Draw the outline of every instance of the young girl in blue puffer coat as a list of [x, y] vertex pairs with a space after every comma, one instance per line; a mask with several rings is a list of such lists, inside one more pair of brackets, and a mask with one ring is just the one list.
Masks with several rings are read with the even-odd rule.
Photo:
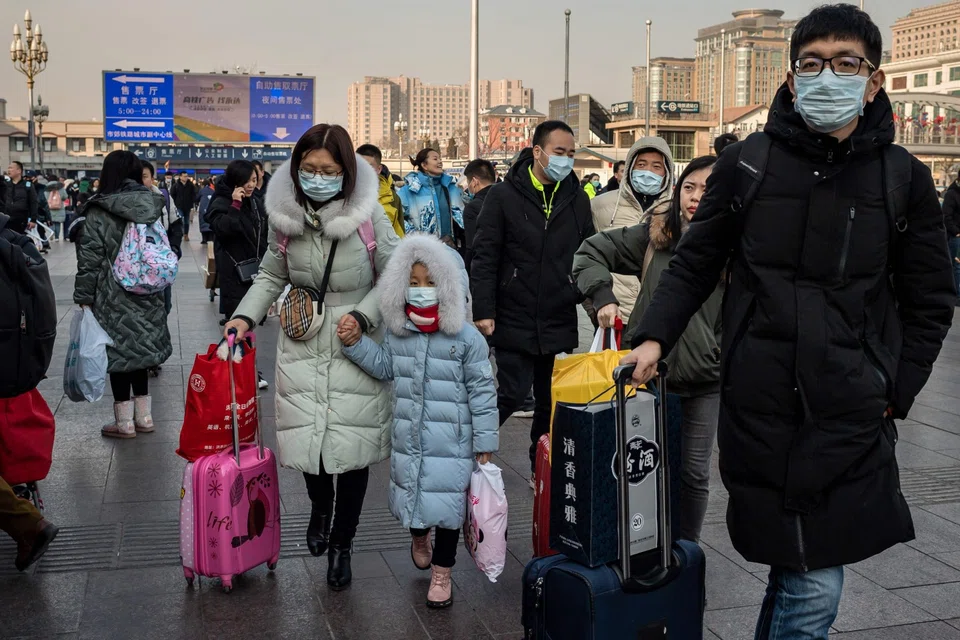
[[[412, 533], [411, 559], [420, 570], [433, 569], [426, 605], [438, 609], [452, 604], [451, 572], [466, 511], [466, 496], [475, 459], [482, 464], [498, 449], [499, 416], [487, 342], [467, 318], [466, 274], [460, 256], [434, 236], [411, 233], [400, 242], [379, 282], [380, 306], [387, 335], [381, 346], [367, 335], [350, 342], [347, 331], [341, 332], [345, 355], [374, 378], [394, 381], [395, 397], [389, 504], [392, 513]], [[436, 527], [436, 547], [431, 549], [430, 528]]]

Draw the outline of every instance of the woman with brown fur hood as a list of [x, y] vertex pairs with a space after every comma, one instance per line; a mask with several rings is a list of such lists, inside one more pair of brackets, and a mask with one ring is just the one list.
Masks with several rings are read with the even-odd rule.
[[[667, 267], [681, 238], [693, 218], [716, 159], [711, 155], [693, 160], [679, 177], [673, 198], [655, 207], [646, 214], [638, 225], [603, 232], [586, 240], [576, 254], [573, 270], [579, 290], [589, 298], [617, 301], [612, 292], [612, 273], [634, 275], [640, 278], [640, 291], [624, 337], [626, 343], [649, 305], [662, 273]], [[680, 396], [682, 401], [682, 460], [679, 527], [678, 537], [698, 542], [707, 507], [709, 494], [710, 459], [716, 434], [719, 408], [720, 355], [722, 287], [721, 283], [691, 320], [676, 347], [667, 357], [669, 391]]]

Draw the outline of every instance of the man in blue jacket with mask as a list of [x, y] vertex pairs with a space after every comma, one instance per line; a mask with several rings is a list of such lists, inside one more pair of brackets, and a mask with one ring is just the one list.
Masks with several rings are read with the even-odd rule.
[[688, 322], [725, 273], [719, 431], [720, 473], [730, 496], [726, 520], [734, 547], [749, 561], [770, 565], [767, 589], [755, 636], [763, 640], [826, 638], [837, 612], [843, 585], [843, 565], [856, 563], [915, 537], [913, 522], [899, 485], [896, 419], [905, 418], [931, 372], [952, 320], [956, 296], [942, 215], [929, 169], [895, 144], [892, 106], [883, 89], [882, 34], [867, 14], [848, 4], [821, 6], [799, 21], [792, 36], [790, 71], [773, 104], [764, 131], [727, 148], [719, 157], [695, 216], [633, 337], [635, 350], [623, 360], [637, 365], [634, 381], [643, 383], [654, 375], [657, 362], [674, 347]]

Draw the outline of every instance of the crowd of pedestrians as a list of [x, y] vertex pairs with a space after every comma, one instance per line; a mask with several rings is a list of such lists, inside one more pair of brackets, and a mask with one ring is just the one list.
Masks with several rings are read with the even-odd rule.
[[[48, 216], [56, 237], [68, 223], [78, 251], [75, 303], [90, 309], [115, 343], [107, 349], [116, 420], [102, 429], [104, 436], [126, 438], [153, 431], [147, 372], [170, 356], [169, 292], [133, 296], [110, 273], [126, 224], [163, 221], [172, 246], [189, 239], [190, 213], [198, 204], [202, 241], [214, 243], [225, 329], [243, 339], [285, 294], [276, 370], [276, 428], [280, 464], [302, 472], [312, 507], [305, 540], [312, 556], [328, 556], [327, 584], [337, 591], [352, 583], [351, 552], [373, 465], [390, 457], [389, 509], [409, 532], [414, 566], [433, 572], [425, 603], [438, 608], [452, 604], [451, 576], [473, 461], [487, 462], [499, 447], [498, 429], [533, 396], [529, 468], [533, 485], [535, 444], [550, 428], [555, 358], [578, 348], [580, 305], [600, 329], [622, 325], [636, 384], [646, 383], [665, 359], [670, 389], [682, 398], [679, 537], [698, 543], [707, 509], [712, 450], [718, 439], [721, 476], [730, 497], [727, 522], [734, 547], [748, 560], [770, 566], [757, 639], [825, 638], [838, 612], [844, 568], [915, 537], [910, 513], [899, 487], [896, 420], [905, 418], [931, 371], [952, 320], [960, 276], [960, 186], [948, 188], [941, 211], [929, 169], [893, 143], [893, 114], [884, 85], [880, 31], [865, 13], [848, 4], [817, 8], [797, 23], [791, 42], [791, 66], [763, 131], [739, 142], [731, 133], [717, 137], [714, 155], [695, 158], [678, 172], [670, 146], [660, 137], [639, 138], [603, 186], [598, 174], [575, 175], [575, 132], [561, 121], [542, 122], [500, 183], [493, 163], [477, 158], [465, 167], [461, 184], [445, 171], [440, 153], [427, 147], [410, 159], [413, 169], [397, 189], [377, 147], [354, 142], [340, 125], [320, 124], [305, 133], [272, 177], [260, 164], [234, 160], [221, 178], [198, 189], [183, 173], [169, 186], [154, 185], [154, 168], [127, 151], [112, 152], [82, 208], [67, 184], [47, 179], [43, 198], [16, 162], [10, 165], [2, 196], [8, 230], [23, 234]], [[0, 480], [0, 525], [22, 543], [18, 567], [34, 562], [51, 536], [46, 523], [7, 506], [9, 488]]]

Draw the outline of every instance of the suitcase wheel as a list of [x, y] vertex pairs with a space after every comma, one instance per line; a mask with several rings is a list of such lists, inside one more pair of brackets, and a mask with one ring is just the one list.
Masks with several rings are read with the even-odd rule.
[[183, 567], [184, 576], [188, 586], [192, 587], [194, 582], [195, 575], [191, 568]]
[[276, 562], [270, 562], [266, 565], [269, 571], [274, 571], [277, 567], [278, 563]]

